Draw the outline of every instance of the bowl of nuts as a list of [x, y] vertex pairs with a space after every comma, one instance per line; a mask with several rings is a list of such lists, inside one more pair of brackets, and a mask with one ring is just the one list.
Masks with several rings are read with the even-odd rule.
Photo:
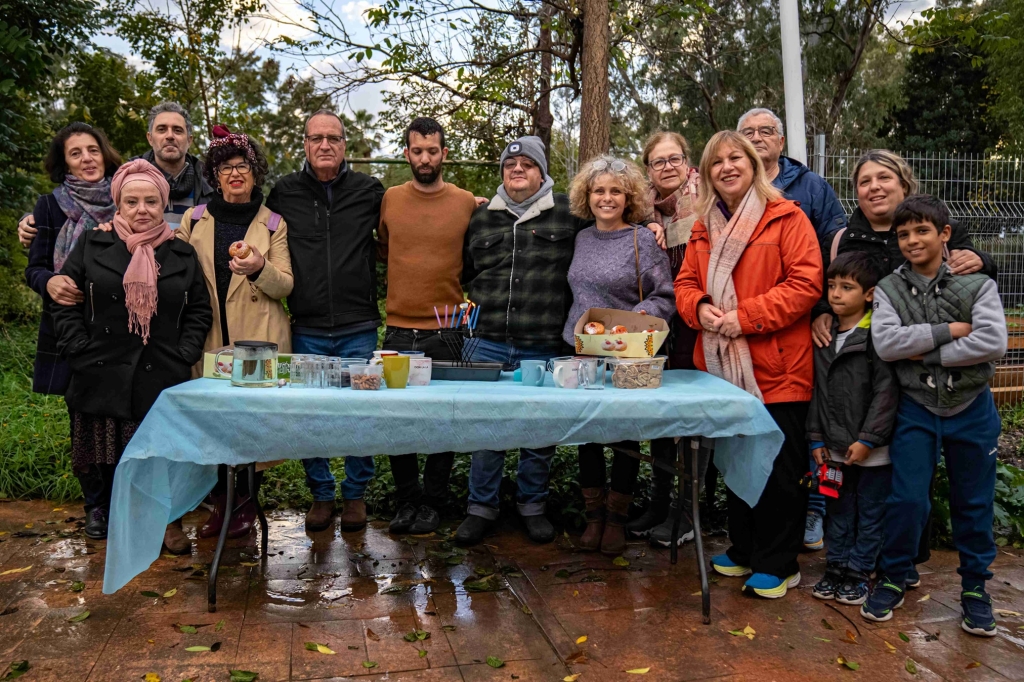
[[667, 357], [659, 355], [651, 358], [611, 358], [606, 362], [611, 368], [611, 380], [613, 387], [623, 389], [653, 389], [661, 386], [665, 364]]
[[384, 385], [383, 378], [384, 369], [382, 365], [350, 365], [348, 368], [350, 374], [351, 388], [354, 390], [378, 390]]

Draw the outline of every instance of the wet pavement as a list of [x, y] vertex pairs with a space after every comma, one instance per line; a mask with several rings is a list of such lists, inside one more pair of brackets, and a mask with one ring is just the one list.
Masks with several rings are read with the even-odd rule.
[[[970, 636], [959, 629], [957, 555], [937, 550], [922, 571], [923, 584], [887, 624], [868, 624], [853, 608], [811, 598], [810, 588], [824, 570], [824, 552], [802, 556], [803, 585], [778, 601], [742, 596], [738, 579], [719, 578], [712, 585], [712, 624], [701, 624], [699, 586], [692, 542], [680, 551], [679, 564], [671, 566], [667, 552], [632, 543], [624, 554], [628, 564], [574, 551], [570, 535], [544, 547], [531, 544], [512, 525], [468, 553], [446, 544], [443, 536], [400, 538], [388, 536], [385, 521], [373, 521], [365, 532], [305, 534], [299, 512], [272, 512], [269, 555], [259, 558], [256, 537], [229, 543], [221, 573], [217, 613], [207, 612], [206, 575], [215, 541], [198, 541], [190, 557], [163, 556], [116, 595], [101, 594], [105, 542], [85, 540], [70, 517], [82, 517], [81, 507], [37, 502], [0, 503], [0, 681], [13, 661], [29, 661], [22, 681], [121, 682], [146, 678], [166, 682], [231, 680], [230, 669], [258, 672], [258, 682], [349, 679], [424, 682], [540, 680], [826, 680], [1024, 680], [1024, 554], [1000, 547], [989, 589], [998, 610], [999, 635], [991, 640]], [[185, 529], [191, 536], [207, 512], [187, 515]], [[724, 548], [724, 538], [707, 538], [709, 554]]]

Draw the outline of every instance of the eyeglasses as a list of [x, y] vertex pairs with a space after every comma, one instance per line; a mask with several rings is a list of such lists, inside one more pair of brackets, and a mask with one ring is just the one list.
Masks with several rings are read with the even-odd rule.
[[648, 166], [655, 171], [660, 171], [667, 166], [674, 168], [682, 167], [686, 161], [686, 157], [681, 154], [675, 154], [665, 158], [659, 158], [649, 161]]
[[344, 141], [344, 137], [337, 135], [308, 135], [304, 137], [312, 146], [316, 147], [321, 145], [325, 139], [327, 140], [331, 146], [337, 147]]
[[598, 159], [594, 161], [592, 166], [595, 171], [602, 171], [610, 168], [614, 172], [623, 172], [626, 168], [626, 163], [619, 159], [615, 159], [610, 162], [604, 159]]
[[527, 158], [523, 157], [516, 157], [507, 159], [502, 165], [503, 171], [510, 171], [514, 169], [518, 166], [521, 166], [524, 171], [529, 171], [537, 167], [537, 165]]
[[762, 126], [755, 128], [751, 127], [745, 128], [740, 131], [742, 135], [749, 139], [753, 139], [756, 133], [762, 138], [768, 138], [773, 136], [777, 133], [777, 129], [773, 126]]
[[229, 176], [235, 169], [241, 175], [248, 175], [251, 171], [250, 163], [244, 162], [234, 165], [225, 164], [218, 167], [217, 171], [220, 176]]

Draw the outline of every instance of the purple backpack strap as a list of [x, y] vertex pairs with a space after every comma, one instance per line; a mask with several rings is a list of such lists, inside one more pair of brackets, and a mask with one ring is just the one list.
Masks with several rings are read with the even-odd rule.
[[201, 219], [206, 209], [207, 204], [199, 204], [194, 207], [191, 217], [191, 220], [193, 224], [200, 219]]
[[271, 215], [268, 221], [267, 226], [268, 230], [273, 233], [277, 230], [279, 226], [282, 219], [281, 215], [271, 211]]

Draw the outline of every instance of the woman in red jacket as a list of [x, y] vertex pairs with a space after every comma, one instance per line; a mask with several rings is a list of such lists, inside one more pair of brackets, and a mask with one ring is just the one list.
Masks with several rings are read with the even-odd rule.
[[802, 545], [807, 493], [798, 483], [807, 469], [806, 418], [813, 382], [813, 357], [809, 315], [821, 295], [822, 269], [820, 250], [814, 229], [796, 203], [786, 200], [768, 181], [761, 161], [749, 140], [732, 130], [714, 135], [705, 148], [700, 165], [701, 180], [692, 235], [675, 286], [677, 308], [685, 323], [701, 332], [694, 353], [695, 367], [721, 377], [761, 399], [786, 438], [759, 501], [753, 508], [728, 491], [730, 550], [712, 559], [712, 567], [720, 574], [737, 577], [753, 573], [743, 587], [763, 597], [778, 598], [800, 583], [797, 555]]

